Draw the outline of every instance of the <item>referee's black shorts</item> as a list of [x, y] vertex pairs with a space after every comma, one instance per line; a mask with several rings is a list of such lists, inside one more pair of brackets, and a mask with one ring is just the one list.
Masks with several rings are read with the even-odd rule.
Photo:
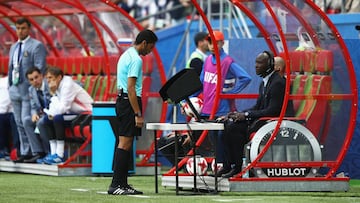
[[[119, 121], [118, 123], [119, 125], [117, 126], [118, 130], [119, 136], [133, 137], [134, 136], [141, 136], [141, 134], [142, 128], [139, 128], [135, 126], [135, 114], [132, 108], [128, 98], [127, 94], [121, 94], [123, 95], [117, 97], [116, 104], [116, 115]], [[141, 97], [137, 97], [140, 108], [142, 112], [142, 104]]]

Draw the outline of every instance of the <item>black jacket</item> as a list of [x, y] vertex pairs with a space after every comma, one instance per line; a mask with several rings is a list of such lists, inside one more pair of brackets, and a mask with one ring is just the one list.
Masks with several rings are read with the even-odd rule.
[[[266, 87], [263, 86], [263, 82], [259, 87], [259, 96], [255, 105], [251, 108], [247, 110], [249, 112], [248, 119], [255, 120], [261, 117], [276, 117], [280, 115], [281, 110], [284, 100], [286, 84], [286, 80], [278, 74], [275, 71], [270, 77]], [[293, 103], [289, 99], [286, 111], [285, 116], [289, 117], [294, 116], [294, 112]]]

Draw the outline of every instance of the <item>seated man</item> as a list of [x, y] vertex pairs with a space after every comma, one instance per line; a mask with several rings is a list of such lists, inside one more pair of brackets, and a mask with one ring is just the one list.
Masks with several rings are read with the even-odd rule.
[[285, 63], [284, 59], [282, 57], [278, 56], [277, 56], [275, 57], [274, 58], [274, 70], [282, 77], [286, 78], [285, 67], [286, 64]]
[[[0, 158], [4, 158], [9, 156], [10, 150], [15, 152], [11, 154], [17, 155], [19, 148], [20, 142], [16, 124], [14, 118], [11, 102], [9, 95], [8, 88], [8, 77], [0, 77], [0, 90], [1, 94], [0, 101]], [[16, 156], [10, 158], [15, 161], [17, 158]], [[11, 142], [11, 147], [10, 145]]]
[[44, 159], [44, 163], [49, 164], [56, 164], [64, 162], [65, 127], [70, 125], [72, 120], [79, 114], [85, 112], [91, 112], [93, 100], [89, 94], [77, 83], [69, 76], [65, 76], [61, 69], [55, 67], [51, 67], [47, 69], [45, 76], [48, 82], [50, 93], [52, 95], [49, 107], [43, 111], [48, 115], [45, 119], [47, 124], [46, 126], [49, 137], [50, 147], [50, 151], [54, 154]]
[[36, 125], [36, 131], [39, 136], [33, 137], [36, 139], [33, 141], [36, 151], [40, 152], [39, 156], [35, 156], [31, 159], [24, 161], [28, 163], [42, 162], [43, 158], [49, 153], [49, 139], [46, 130], [44, 120], [46, 116], [43, 111], [44, 108], [48, 108], [50, 97], [49, 89], [46, 80], [44, 79], [40, 69], [36, 67], [32, 67], [27, 70], [26, 75], [28, 80], [31, 85], [29, 88], [29, 92], [31, 112], [31, 119]]
[[[259, 91], [259, 96], [255, 105], [251, 108], [242, 112], [231, 112], [224, 118], [225, 126], [224, 135], [224, 139], [226, 158], [223, 168], [218, 172], [217, 176], [221, 176], [225, 178], [231, 177], [239, 173], [241, 169], [244, 147], [249, 140], [249, 133], [258, 130], [256, 129], [251, 129], [251, 124], [261, 117], [275, 117], [279, 116], [281, 111], [284, 100], [286, 84], [286, 80], [274, 71], [274, 58], [272, 53], [268, 51], [264, 51], [257, 56], [255, 66], [256, 70], [256, 74], [263, 78], [263, 82], [260, 84]], [[292, 104], [289, 101], [285, 116], [293, 116], [294, 112]]]

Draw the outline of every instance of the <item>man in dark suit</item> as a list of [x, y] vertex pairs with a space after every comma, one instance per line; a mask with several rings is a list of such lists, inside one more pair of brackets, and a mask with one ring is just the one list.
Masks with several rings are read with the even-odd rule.
[[[224, 119], [225, 124], [224, 137], [225, 151], [227, 159], [224, 164], [223, 169], [220, 170], [217, 175], [226, 178], [232, 177], [240, 172], [245, 144], [249, 141], [249, 133], [258, 130], [252, 128], [252, 124], [260, 118], [263, 117], [275, 117], [279, 116], [281, 111], [284, 100], [286, 83], [285, 79], [275, 72], [274, 67], [274, 57], [272, 53], [268, 51], [264, 51], [257, 56], [255, 66], [256, 70], [256, 74], [263, 78], [263, 80], [259, 87], [259, 96], [255, 105], [251, 108], [242, 112], [230, 112]], [[289, 101], [286, 112], [286, 116], [293, 116], [294, 113], [293, 107]]]
[[28, 93], [28, 89], [30, 85], [26, 78], [25, 72], [32, 67], [38, 67], [43, 73], [46, 66], [46, 57], [47, 51], [43, 44], [39, 41], [34, 39], [29, 36], [31, 25], [30, 21], [25, 18], [20, 18], [15, 23], [16, 29], [16, 33], [18, 37], [18, 41], [11, 46], [9, 54], [9, 65], [8, 69], [9, 87], [9, 93], [14, 111], [14, 117], [18, 128], [20, 143], [20, 150], [21, 156], [14, 162], [24, 162], [25, 159], [30, 159], [38, 155], [36, 152], [36, 147], [34, 142], [36, 135], [34, 132], [34, 126], [31, 120], [30, 113], [30, 101]]
[[44, 109], [48, 108], [51, 96], [49, 90], [48, 84], [46, 80], [40, 70], [36, 67], [31, 67], [33, 68], [28, 69], [26, 73], [27, 78], [31, 85], [29, 88], [29, 93], [31, 108], [31, 118], [32, 122], [36, 124], [37, 132], [38, 136], [36, 136], [34, 141], [36, 148], [32, 150], [34, 151], [35, 149], [38, 155], [33, 157], [29, 159], [24, 160], [24, 162], [33, 163], [37, 162], [38, 163], [42, 163], [44, 158], [46, 154], [50, 154], [49, 138], [46, 127]]

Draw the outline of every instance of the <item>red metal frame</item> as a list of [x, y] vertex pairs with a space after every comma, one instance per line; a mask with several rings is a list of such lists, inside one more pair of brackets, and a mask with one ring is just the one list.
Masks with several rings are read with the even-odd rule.
[[[35, 28], [39, 31], [49, 44], [53, 49], [54, 45], [54, 44], [52, 40], [45, 32], [37, 22], [30, 17], [28, 18], [32, 25], [36, 27]], [[11, 9], [19, 15], [22, 16], [23, 14], [18, 10], [14, 8]], [[59, 56], [59, 52], [55, 49], [54, 48], [55, 55]], [[13, 17], [12, 19], [14, 19]]]
[[[344, 55], [349, 75], [351, 89], [353, 90], [351, 94], [346, 94], [292, 95], [289, 94], [290, 86], [290, 64], [289, 51], [286, 43], [286, 39], [285, 35], [282, 31], [280, 23], [270, 4], [273, 1], [267, 0], [261, 0], [272, 17], [281, 39], [283, 46], [285, 55], [287, 58], [286, 63], [287, 80], [285, 100], [277, 125], [271, 137], [263, 149], [258, 155], [258, 156], [250, 165], [230, 181], [245, 181], [239, 177], [247, 170], [254, 167], [272, 167], [276, 168], [281, 167], [292, 167], [302, 165], [312, 167], [327, 167], [331, 169], [328, 172], [324, 177], [308, 178], [270, 178], [266, 179], [260, 178], [254, 179], [250, 178], [250, 180], [290, 180], [294, 181], [299, 180], [308, 180], [312, 181], [319, 180], [339, 180], [339, 178], [334, 178], [333, 176], [343, 160], [350, 143], [355, 126], [357, 107], [357, 88], [354, 68], [349, 54], [344, 42], [336, 28], [331, 22], [325, 13], [324, 13], [310, 0], [305, 0], [305, 3], [318, 13], [320, 17], [329, 27], [333, 33], [334, 33]], [[265, 163], [260, 163], [259, 161], [271, 145], [278, 132], [281, 122], [284, 117], [286, 104], [290, 98], [293, 99], [308, 99], [308, 98], [324, 100], [351, 100], [352, 102], [349, 127], [344, 141], [342, 149], [335, 161], [300, 162], [292, 163], [287, 162]], [[270, 39], [270, 36], [266, 29], [252, 12], [239, 0], [229, 0], [250, 18], [260, 31], [269, 47], [275, 54], [277, 52], [273, 43]], [[301, 15], [295, 7], [288, 2], [283, 0], [280, 0], [283, 6], [290, 10], [305, 29], [309, 33], [312, 40], [317, 47], [320, 47], [320, 43], [314, 30]], [[219, 86], [220, 82], [219, 82], [217, 87], [215, 100], [211, 115], [212, 118], [217, 108], [218, 102], [220, 98], [254, 98], [258, 95], [250, 94], [240, 94], [242, 95], [232, 94], [228, 95], [220, 94]], [[206, 16], [196, 1], [192, 1], [195, 7], [198, 11], [210, 33], [212, 33], [212, 29]], [[196, 146], [200, 146], [206, 136], [207, 132], [203, 132], [196, 144]], [[173, 175], [175, 171], [175, 167], [168, 171], [164, 176]], [[181, 166], [185, 164], [187, 160], [185, 159], [181, 160], [178, 165]], [[215, 54], [217, 62], [219, 65], [218, 50], [215, 50]], [[218, 81], [221, 81], [220, 71], [218, 66]], [[192, 155], [194, 151], [190, 151], [187, 155]], [[348, 180], [348, 178], [342, 178], [342, 180]]]
[[[101, 46], [103, 50], [105, 65], [105, 72], [108, 77], [110, 77], [110, 64], [109, 57], [104, 39], [102, 37], [101, 27], [110, 36], [120, 53], [122, 52], [122, 48], [118, 45], [116, 35], [96, 16], [92, 15], [92, 12], [98, 12], [100, 9], [109, 12], [117, 12], [124, 16], [137, 30], [142, 30], [143, 28], [139, 23], [126, 12], [118, 6], [108, 0], [88, 1], [96, 4], [100, 3], [104, 4], [98, 8], [88, 8], [82, 4], [82, 1], [60, 0], [51, 3], [57, 4], [58, 2], [60, 8], [52, 8], [40, 1], [34, 0], [25, 0], [14, 3], [21, 5], [20, 7], [7, 6], [7, 2], [0, 2], [0, 13], [14, 22], [18, 16], [26, 16], [31, 22], [48, 44], [56, 57], [64, 57], [56, 48], [52, 40], [35, 20], [33, 20], [32, 16], [48, 16], [50, 15], [56, 18], [64, 24], [72, 33], [84, 49], [87, 55], [90, 56], [90, 51], [87, 43], [76, 28], [68, 21], [61, 16], [61, 15], [78, 13], [80, 12], [86, 16], [92, 24], [96, 33], [99, 37]], [[158, 52], [155, 47], [152, 54], [160, 76], [160, 83], [165, 85], [166, 79], [166, 75]], [[90, 142], [91, 139], [87, 139], [80, 149], [65, 162], [61, 167], [70, 167], [85, 166], [82, 164], [75, 164], [71, 163], [75, 156], [81, 154], [86, 145]], [[147, 165], [154, 150], [154, 143], [152, 143], [147, 150], [143, 160], [137, 165], [142, 166]], [[160, 118], [160, 122], [165, 122], [166, 116], [167, 104], [163, 104], [162, 109], [163, 113]], [[5, 22], [1, 21], [0, 23], [4, 24], [4, 28], [8, 29], [16, 40], [16, 32]], [[110, 80], [107, 80], [106, 90], [105, 91], [104, 100], [108, 99], [109, 97]], [[144, 93], [146, 97], [160, 97], [157, 92]], [[32, 11], [24, 9], [26, 3], [38, 9]], [[159, 132], [157, 136], [160, 137], [161, 133]]]
[[355, 70], [351, 60], [350, 54], [346, 46], [344, 41], [339, 32], [335, 26], [327, 16], [324, 12], [322, 12], [311, 0], [306, 0], [310, 7], [318, 11], [318, 13], [322, 19], [329, 27], [336, 37], [335, 39], [337, 40], [340, 46], [344, 56], [346, 60], [345, 61], [347, 65], [347, 70], [349, 73], [349, 81], [352, 88], [352, 94], [345, 95], [342, 98], [341, 95], [330, 95], [333, 96], [337, 96], [344, 99], [348, 98], [352, 100], [352, 107], [350, 117], [350, 121], [347, 133], [346, 134], [346, 138], [343, 144], [342, 150], [336, 160], [337, 165], [330, 171], [328, 173], [325, 177], [330, 178], [335, 173], [340, 166], [345, 156], [350, 144], [352, 138], [356, 123], [357, 112], [358, 108], [358, 95], [356, 77]]
[[[90, 55], [90, 51], [86, 41], [82, 38], [79, 32], [67, 21], [62, 17], [59, 15], [54, 15], [54, 14], [51, 9], [48, 8], [42, 4], [41, 4], [37, 2], [26, 0], [23, 1], [46, 11], [51, 15], [52, 15], [57, 18], [68, 27], [75, 36], [83, 46], [87, 54]], [[51, 47], [52, 49], [55, 53], [55, 56], [59, 56], [59, 53], [57, 53], [56, 54], [57, 50], [54, 46], [54, 44], [50, 44], [52, 45]]]
[[[338, 94], [312, 95], [289, 95], [290, 85], [290, 63], [289, 52], [284, 33], [274, 11], [271, 6], [274, 0], [258, 0], [258, 2], [263, 4], [273, 20], [283, 45], [287, 68], [287, 82], [285, 99], [277, 126], [270, 138], [275, 138], [281, 122], [285, 114], [285, 106], [289, 99], [307, 99], [310, 97], [314, 99], [325, 100], [346, 100], [351, 101], [351, 111], [349, 116], [350, 120], [342, 147], [342, 149], [334, 161], [327, 161], [296, 163], [308, 166], [318, 167], [325, 166], [331, 168], [324, 178], [314, 178], [314, 180], [322, 179], [333, 180], [333, 175], [339, 167], [344, 158], [350, 143], [354, 131], [357, 112], [358, 98], [357, 86], [354, 68], [351, 60], [350, 55], [340, 34], [325, 13], [320, 10], [311, 0], [304, 0], [305, 4], [315, 11], [316, 11], [321, 20], [326, 24], [334, 36], [340, 48], [345, 61], [349, 77], [349, 81], [351, 89], [351, 93], [347, 94], [342, 93]], [[56, 49], [52, 39], [47, 34], [38, 23], [34, 20], [33, 16], [46, 16], [51, 15], [55, 17], [60, 21], [73, 33], [85, 50], [88, 56], [90, 56], [90, 52], [88, 44], [72, 24], [60, 15], [67, 14], [81, 11], [87, 17], [94, 27], [95, 32], [99, 36], [104, 55], [106, 75], [110, 77], [110, 70], [109, 57], [104, 39], [102, 39], [101, 28], [106, 31], [117, 46], [118, 49], [121, 50], [116, 41], [116, 37], [104, 23], [97, 17], [91, 14], [97, 11], [92, 8], [88, 8], [79, 1], [63, 0], [56, 1], [69, 6], [60, 10], [50, 8], [36, 0], [15, 1], [17, 2], [31, 5], [39, 9], [32, 13], [29, 11], [7, 6], [6, 2], [0, 2], [0, 13], [14, 22], [16, 17], [21, 16], [27, 16], [35, 28], [53, 50], [55, 56], [61, 57], [61, 53]], [[278, 55], [277, 51], [269, 33], [266, 28], [259, 20], [246, 6], [242, 0], [228, 0], [246, 14], [249, 19], [254, 23], [264, 37], [266, 43], [271, 51]], [[229, 95], [221, 94], [220, 87], [221, 81], [220, 60], [219, 51], [215, 45], [215, 58], [217, 63], [218, 77], [218, 82], [216, 90], [216, 96], [210, 118], [213, 118], [220, 100], [224, 98], [256, 98], [257, 94], [233, 94]], [[294, 15], [299, 22], [310, 35], [310, 37], [316, 46], [321, 46], [316, 33], [306, 20], [296, 8], [286, 0], [279, 0], [280, 3]], [[277, 162], [276, 166], [271, 163], [262, 163], [258, 162], [271, 145], [273, 139], [270, 139], [258, 156], [247, 168], [271, 166], [272, 167], [292, 167], [291, 163], [283, 162]], [[143, 29], [139, 23], [126, 12], [110, 1], [106, 0], [99, 0], [104, 6], [102, 9], [109, 11], [116, 11], [120, 13], [124, 16], [139, 30]], [[192, 4], [197, 10], [208, 30], [212, 39], [214, 39], [211, 25], [204, 12], [196, 0], [191, 0]], [[153, 154], [154, 150], [154, 143], [151, 143], [149, 149], [138, 152], [144, 153], [144, 157], [136, 166], [143, 166], [154, 165], [149, 163], [150, 158]], [[154, 50], [153, 55], [155, 59], [160, 76], [161, 84], [166, 82], [166, 75], [157, 50]], [[166, 118], [167, 105], [165, 102], [162, 106], [162, 113], [160, 118], [160, 122], [165, 122]], [[16, 38], [16, 32], [4, 21], [0, 19], [0, 23]], [[206, 137], [208, 132], [203, 132], [195, 146], [200, 146]], [[107, 80], [107, 84], [105, 94], [105, 99], [109, 97], [110, 80]], [[149, 97], [159, 97], [157, 92], [144, 93]], [[283, 178], [283, 180], [311, 180], [308, 178]], [[182, 159], [179, 164], [181, 166], [186, 163], [186, 159]], [[174, 174], [174, 167], [166, 174]], [[240, 174], [231, 180], [239, 180]], [[61, 167], [69, 166], [70, 160]], [[156, 136], [159, 138], [162, 132], [158, 132]], [[190, 151], [187, 155], [192, 155], [194, 151]]]

